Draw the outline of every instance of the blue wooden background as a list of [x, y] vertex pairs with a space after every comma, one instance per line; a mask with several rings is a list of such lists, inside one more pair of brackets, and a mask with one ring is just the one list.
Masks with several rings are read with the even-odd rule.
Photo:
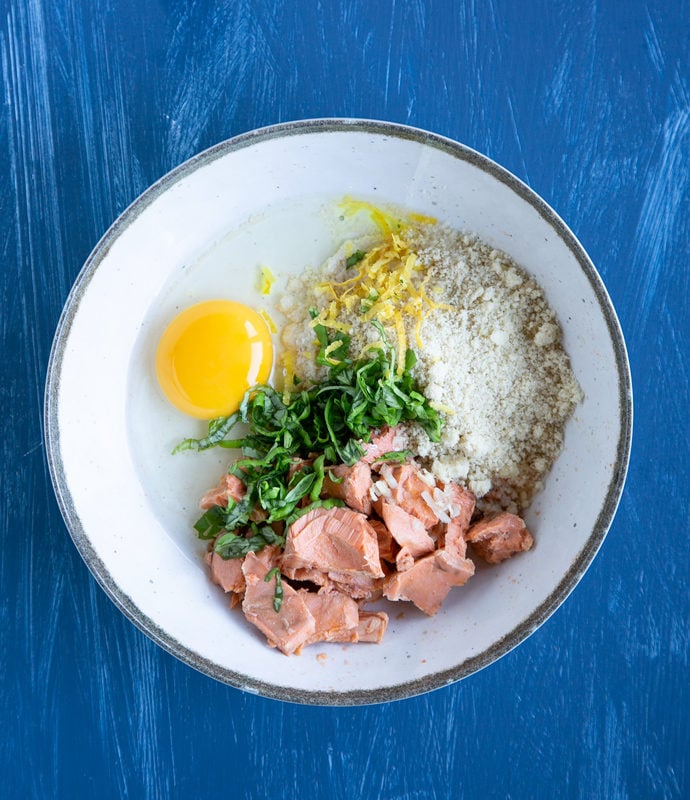
[[[690, 5], [682, 0], [457, 0], [0, 0], [0, 64], [3, 94], [0, 121], [0, 237], [2, 488], [0, 527], [0, 796], [4, 798], [380, 798], [406, 800], [453, 798], [686, 798], [690, 796], [690, 578], [689, 477]], [[318, 116], [355, 116], [390, 120], [435, 130], [486, 153], [525, 180], [565, 218], [596, 262], [619, 313], [631, 357], [636, 410], [632, 464], [618, 515], [594, 565], [559, 612], [517, 650], [464, 682], [415, 699], [356, 709], [298, 707], [243, 694], [195, 672], [155, 646], [119, 613], [92, 579], [66, 531], [51, 489], [41, 433], [44, 379], [53, 333], [69, 288], [92, 247], [116, 216], [149, 184], [199, 150], [240, 132], [275, 122]]]

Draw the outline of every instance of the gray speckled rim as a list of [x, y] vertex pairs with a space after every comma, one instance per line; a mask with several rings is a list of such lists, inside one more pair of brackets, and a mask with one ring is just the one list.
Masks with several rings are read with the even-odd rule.
[[[458, 681], [491, 664], [522, 642], [552, 614], [575, 587], [594, 558], [612, 522], [623, 490], [631, 449], [633, 409], [631, 377], [625, 343], [616, 314], [601, 278], [578, 240], [556, 213], [525, 184], [505, 169], [476, 151], [447, 138], [423, 130], [389, 122], [354, 119], [316, 119], [284, 123], [252, 131], [218, 144], [188, 160], [155, 183], [122, 213], [101, 239], [82, 268], [69, 295], [57, 327], [47, 370], [44, 416], [47, 460], [60, 510], [73, 540], [88, 568], [115, 605], [141, 630], [165, 650], [201, 672], [231, 686], [266, 697], [294, 703], [327, 706], [351, 706], [386, 702], [416, 696]], [[114, 242], [145, 209], [174, 184], [200, 168], [230, 153], [273, 138], [318, 133], [347, 132], [372, 134], [409, 140], [440, 150], [477, 167], [503, 183], [533, 207], [563, 241], [576, 259], [592, 287], [610, 334], [616, 361], [620, 415], [620, 429], [615, 469], [591, 535], [558, 585], [546, 600], [508, 634], [481, 653], [449, 669], [412, 681], [370, 690], [342, 692], [305, 691], [266, 683], [222, 667], [192, 652], [145, 615], [118, 586], [94, 550], [75, 508], [62, 464], [58, 418], [58, 401], [63, 358], [73, 319], [93, 276]]]

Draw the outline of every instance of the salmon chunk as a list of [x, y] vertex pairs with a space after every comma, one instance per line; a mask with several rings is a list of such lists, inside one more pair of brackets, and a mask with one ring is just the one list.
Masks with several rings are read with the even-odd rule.
[[342, 573], [331, 571], [328, 574], [328, 578], [336, 588], [354, 598], [358, 600], [373, 601], [380, 599], [382, 595], [382, 577], [373, 577], [367, 574], [359, 572]]
[[390, 427], [383, 427], [377, 434], [374, 434], [369, 442], [360, 442], [365, 451], [361, 460], [366, 463], [370, 464], [380, 457], [391, 452], [397, 452], [406, 449], [408, 442], [407, 437], [400, 426]]
[[305, 644], [324, 641], [353, 642], [358, 639], [359, 609], [357, 603], [350, 597], [340, 592], [326, 589], [322, 589], [318, 592], [301, 592], [306, 605], [315, 620], [315, 631]]
[[316, 508], [300, 517], [288, 528], [281, 567], [290, 578], [293, 570], [302, 568], [317, 569], [326, 573], [333, 572], [347, 574], [362, 573], [374, 578], [381, 578], [384, 574], [380, 565], [377, 536], [365, 515], [345, 507]]
[[384, 560], [390, 563], [394, 563], [399, 548], [392, 535], [384, 523], [380, 520], [372, 518], [369, 521], [376, 533], [378, 542], [380, 559]]
[[316, 633], [316, 623], [304, 599], [303, 593], [295, 590], [285, 582], [282, 583], [283, 597], [280, 609], [277, 613], [273, 607], [275, 587], [275, 578], [265, 581], [266, 577], [271, 570], [277, 566], [279, 553], [278, 548], [271, 546], [265, 548], [258, 553], [249, 552], [243, 562], [242, 570], [246, 581], [246, 589], [242, 607], [246, 618], [264, 634], [269, 643], [289, 655], [299, 650]]
[[[229, 498], [235, 502], [239, 502], [243, 499], [246, 493], [246, 486], [243, 481], [232, 474], [228, 473], [222, 477], [218, 485], [204, 494], [200, 501], [200, 509], [207, 510], [214, 506], [228, 507]], [[255, 506], [249, 518], [255, 522], [261, 522], [265, 520], [267, 516], [266, 512], [262, 509]]]
[[372, 485], [371, 468], [365, 461], [359, 461], [352, 467], [342, 464], [327, 470], [324, 478], [322, 495], [326, 497], [333, 497], [341, 499], [351, 508], [367, 515], [371, 514], [371, 503], [370, 490]]
[[237, 502], [243, 498], [246, 492], [246, 487], [244, 483], [234, 475], [228, 473], [222, 477], [218, 485], [204, 494], [200, 501], [200, 509], [207, 510], [215, 506], [227, 507], [229, 497]]
[[359, 623], [357, 627], [357, 642], [363, 642], [380, 643], [382, 640], [388, 625], [388, 616], [384, 611], [372, 612], [360, 611], [359, 616]]
[[435, 542], [427, 532], [422, 521], [408, 513], [398, 506], [382, 501], [380, 505], [380, 513], [387, 528], [401, 548], [396, 557], [396, 565], [399, 570], [409, 569], [412, 565], [414, 559], [431, 552], [435, 549]]
[[329, 586], [332, 582], [327, 574], [317, 569], [303, 567], [290, 569], [285, 567], [284, 559], [281, 558], [281, 568], [286, 576], [295, 581], [308, 582], [320, 587]]
[[433, 510], [425, 498], [430, 497], [433, 486], [422, 478], [419, 467], [413, 463], [407, 463], [402, 465], [388, 466], [390, 477], [388, 482], [394, 484], [391, 488], [391, 501], [408, 513], [420, 520], [426, 529], [431, 528], [438, 523], [439, 517]]
[[438, 551], [420, 559], [409, 569], [402, 572], [396, 572], [384, 579], [383, 596], [392, 601], [405, 600], [411, 601], [421, 610], [430, 616], [436, 614], [452, 588], [464, 585], [474, 573], [474, 564], [470, 559], [455, 559], [444, 551]]
[[516, 515], [507, 512], [503, 512], [479, 522], [471, 526], [465, 537], [467, 542], [471, 544], [475, 553], [490, 564], [497, 564], [517, 553], [529, 550], [535, 542], [524, 521]]
[[453, 505], [457, 507], [457, 514], [450, 519], [445, 532], [444, 550], [457, 558], [463, 558], [466, 554], [466, 546], [465, 535], [467, 534], [475, 507], [475, 497], [473, 493], [453, 483], [448, 483], [444, 490], [451, 495]]
[[388, 615], [383, 611], [373, 612], [359, 611], [357, 606], [350, 598], [338, 592], [305, 593], [305, 600], [316, 621], [316, 634], [306, 643], [325, 642], [356, 643], [363, 642], [380, 644], [386, 631], [388, 623]]
[[206, 556], [206, 562], [210, 569], [210, 573], [211, 581], [219, 586], [227, 593], [234, 593], [241, 594], [245, 588], [245, 581], [242, 569], [242, 559], [237, 558], [233, 559], [223, 559], [219, 554], [214, 551], [210, 551]]

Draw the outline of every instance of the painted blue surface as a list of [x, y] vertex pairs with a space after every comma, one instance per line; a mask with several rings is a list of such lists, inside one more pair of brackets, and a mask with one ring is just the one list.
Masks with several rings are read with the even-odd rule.
[[[0, 116], [0, 251], [2, 454], [0, 525], [0, 796], [6, 798], [322, 797], [424, 800], [451, 798], [681, 798], [690, 796], [690, 580], [689, 471], [690, 7], [687, 2], [547, 2], [408, 0], [227, 0], [0, 0], [0, 64], [3, 92]], [[115, 217], [149, 184], [195, 152], [235, 134], [274, 122], [317, 116], [358, 116], [408, 123], [458, 139], [497, 160], [527, 182], [560, 213], [588, 249], [612, 296], [627, 339], [635, 389], [635, 433], [628, 482], [615, 522], [593, 566], [561, 609], [515, 652], [461, 683], [412, 700], [355, 709], [307, 708], [249, 696], [196, 673], [159, 649], [120, 614], [90, 576], [65, 528], [51, 489], [42, 440], [43, 385], [52, 337], [68, 291], [88, 253]]]

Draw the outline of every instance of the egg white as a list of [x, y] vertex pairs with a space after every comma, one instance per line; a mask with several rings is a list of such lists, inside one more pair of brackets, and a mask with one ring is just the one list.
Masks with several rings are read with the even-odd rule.
[[[284, 292], [289, 277], [321, 265], [344, 241], [363, 234], [371, 224], [365, 215], [344, 216], [338, 199], [313, 196], [296, 203], [270, 206], [210, 245], [191, 262], [171, 264], [168, 281], [151, 306], [141, 328], [132, 356], [129, 372], [127, 417], [132, 458], [155, 514], [173, 540], [189, 558], [201, 565], [200, 556], [207, 546], [195, 537], [192, 527], [199, 515], [198, 501], [202, 494], [216, 483], [223, 471], [239, 453], [218, 448], [201, 453], [171, 454], [175, 445], [185, 438], [203, 436], [207, 430], [206, 423], [187, 416], [170, 405], [159, 386], [155, 372], [155, 354], [160, 336], [170, 320], [188, 306], [209, 299], [233, 299], [259, 311], [264, 310], [276, 324], [277, 333], [272, 336], [274, 348], [274, 367], [270, 380], [275, 381], [277, 357], [280, 351], [280, 332], [284, 319], [277, 305]], [[269, 267], [276, 279], [268, 296], [260, 292], [261, 266]]]

